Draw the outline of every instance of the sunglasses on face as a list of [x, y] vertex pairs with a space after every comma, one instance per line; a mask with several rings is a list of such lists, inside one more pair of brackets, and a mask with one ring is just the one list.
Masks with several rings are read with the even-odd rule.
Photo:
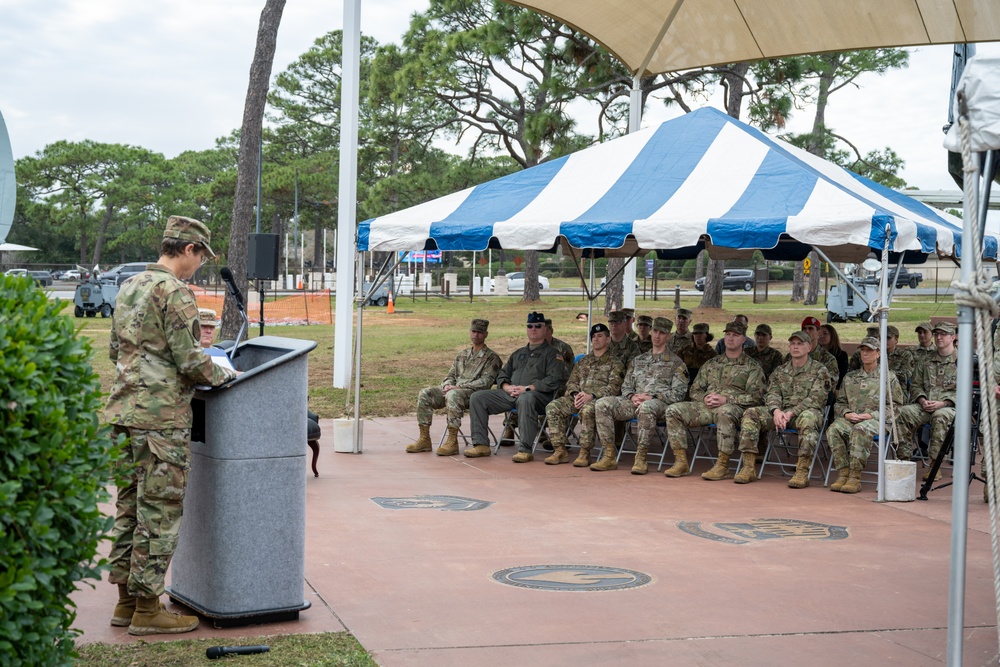
[[532, 329], [539, 329], [543, 327], [543, 324], [537, 323], [533, 323], [535, 324], [526, 324], [527, 328]]

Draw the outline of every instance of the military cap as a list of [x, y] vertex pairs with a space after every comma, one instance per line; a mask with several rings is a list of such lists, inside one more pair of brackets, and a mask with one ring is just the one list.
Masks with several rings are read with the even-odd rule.
[[470, 330], [475, 332], [488, 333], [489, 321], [485, 319], [472, 319], [470, 326]]
[[886, 326], [886, 331], [887, 337], [892, 337], [899, 338], [899, 331], [897, 327], [892, 325]]
[[769, 336], [773, 335], [772, 329], [768, 324], [762, 323], [757, 326], [755, 330], [755, 334], [759, 333], [763, 333]]
[[812, 326], [818, 329], [821, 325], [820, 321], [815, 317], [809, 316], [802, 321], [801, 326], [803, 329], [807, 326]]
[[932, 332], [940, 331], [947, 334], [955, 334], [957, 330], [955, 324], [948, 322], [939, 322], [933, 326]]
[[860, 342], [859, 347], [867, 347], [874, 350], [880, 350], [880, 344], [878, 339], [872, 336], [867, 336]]
[[530, 324], [538, 323], [539, 324], [544, 324], [545, 320], [544, 313], [533, 311], [527, 315], [527, 323]]
[[710, 330], [709, 324], [705, 323], [698, 323], [693, 326], [692, 331], [693, 334], [701, 333], [707, 335], [707, 340], [710, 341], [714, 339], [714, 337]]
[[169, 216], [163, 237], [188, 241], [201, 245], [211, 259], [217, 257], [209, 245], [211, 236], [210, 230], [204, 223], [192, 218], [181, 216]]
[[669, 318], [663, 317], [656, 317], [653, 322], [652, 327], [654, 330], [669, 334], [672, 331], [673, 323]]
[[600, 323], [595, 323], [590, 329], [590, 337], [593, 337], [595, 334], [602, 333], [610, 334], [610, 331], [606, 324]]
[[931, 333], [933, 330], [931, 323], [926, 321], [924, 322], [920, 322], [916, 327], [914, 331], [917, 332], [922, 329]]
[[636, 325], [642, 325], [651, 326], [653, 321], [653, 317], [646, 315], [641, 315], [636, 318]]
[[621, 310], [625, 313], [626, 317], [626, 318], [630, 318], [634, 319], [635, 315], [635, 309], [633, 308], [624, 308]]
[[803, 331], [798, 331], [793, 333], [789, 336], [788, 341], [791, 341], [797, 339], [803, 342], [811, 344], [812, 340], [811, 336], [807, 332]]
[[544, 323], [547, 327], [552, 328], [552, 319], [548, 318], [544, 318]]
[[686, 317], [690, 319], [692, 316], [692, 311], [688, 309], [684, 308], [679, 308], [676, 312], [678, 317]]
[[869, 326], [866, 330], [866, 336], [878, 337], [880, 330], [879, 326]]
[[623, 310], [617, 310], [611, 312], [608, 317], [608, 321], [612, 323], [622, 323], [626, 321], [626, 316]]
[[202, 326], [209, 326], [216, 327], [220, 325], [217, 319], [217, 314], [215, 310], [204, 308], [199, 308], [199, 324]]
[[742, 322], [738, 321], [733, 321], [725, 324], [724, 332], [728, 333], [729, 332], [738, 333], [736, 334], [746, 336], [746, 327]]

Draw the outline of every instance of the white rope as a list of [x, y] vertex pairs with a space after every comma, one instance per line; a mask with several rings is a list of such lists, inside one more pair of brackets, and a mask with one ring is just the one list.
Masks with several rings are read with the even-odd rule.
[[970, 130], [967, 115], [963, 113], [958, 120], [961, 132], [965, 198], [972, 215], [973, 239], [963, 239], [964, 254], [962, 261], [972, 261], [973, 278], [968, 284], [957, 281], [952, 283], [957, 305], [974, 308], [976, 348], [979, 352], [978, 361], [980, 384], [979, 430], [982, 436], [980, 449], [984, 464], [988, 494], [997, 622], [1000, 627], [1000, 549], [997, 544], [1000, 527], [998, 523], [997, 482], [1000, 478], [1000, 459], [996, 448], [999, 441], [997, 405], [994, 392], [997, 381], [993, 368], [994, 348], [991, 334], [992, 322], [998, 311], [997, 306], [989, 292], [991, 282], [981, 263], [982, 232], [979, 227], [978, 185], [978, 166], [970, 148]]

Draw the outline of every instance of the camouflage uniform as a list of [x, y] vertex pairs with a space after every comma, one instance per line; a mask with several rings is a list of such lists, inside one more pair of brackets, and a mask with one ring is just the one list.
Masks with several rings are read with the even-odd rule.
[[775, 369], [780, 366], [784, 362], [782, 353], [773, 347], [769, 347], [762, 351], [755, 346], [752, 350], [746, 350], [748, 356], [758, 362], [761, 366], [765, 375], [765, 378], [769, 378]]
[[641, 354], [638, 343], [626, 336], [621, 341], [616, 342], [612, 339], [609, 343], [608, 351], [616, 355], [626, 368], [635, 358]]
[[[838, 470], [848, 467], [850, 457], [867, 462], [873, 444], [873, 440], [878, 433], [879, 415], [880, 375], [878, 366], [869, 374], [863, 368], [851, 371], [846, 375], [839, 391], [834, 411], [837, 417], [827, 430], [827, 437], [833, 456], [834, 467]], [[888, 384], [888, 399], [894, 403], [898, 410], [903, 401], [903, 392], [896, 377], [890, 374]], [[846, 413], [871, 414], [873, 418], [854, 424], [845, 418]]]
[[[809, 357], [823, 364], [827, 369], [830, 375], [834, 380], [834, 386], [839, 378], [839, 367], [836, 358], [822, 347], [818, 345], [809, 353]], [[783, 363], [789, 363], [791, 359], [790, 353], [786, 353], [783, 359]]]
[[[574, 412], [578, 414], [580, 425], [579, 439], [581, 448], [588, 450], [593, 446], [596, 429], [595, 418], [595, 407], [599, 398], [618, 395], [623, 381], [624, 367], [618, 358], [606, 350], [602, 357], [597, 357], [592, 353], [585, 356], [575, 366], [566, 385], [566, 395], [551, 402], [546, 406], [546, 412], [550, 437], [554, 445], [565, 447], [568, 445], [566, 436], [569, 422]], [[594, 395], [593, 399], [582, 406], [578, 412], [574, 405], [574, 397], [579, 391]]]
[[124, 481], [119, 483], [115, 522], [112, 534], [109, 582], [128, 585], [129, 592], [143, 598], [159, 597], [164, 591], [164, 576], [177, 542], [190, 457], [191, 402], [196, 385], [219, 385], [236, 376], [234, 372], [213, 363], [200, 346], [199, 310], [191, 289], [164, 266], [155, 264], [123, 285], [117, 298], [108, 351], [117, 368], [105, 412], [105, 420], [119, 432], [132, 439], [116, 466]]
[[[912, 351], [904, 348], [897, 344], [896, 348], [891, 352], [888, 353], [887, 361], [889, 370], [893, 371], [900, 385], [904, 389], [908, 387], [915, 370], [915, 358]], [[860, 369], [862, 367], [859, 347], [852, 355], [849, 364], [849, 369], [852, 371]]]
[[[914, 433], [917, 427], [930, 422], [931, 428], [929, 454], [932, 459], [936, 457], [944, 441], [945, 436], [955, 417], [955, 398], [957, 383], [957, 350], [945, 358], [936, 353], [919, 364], [913, 378], [910, 390], [910, 404], [901, 408], [898, 414], [897, 423], [899, 434], [897, 445], [897, 457], [906, 461], [912, 454]], [[916, 402], [920, 397], [935, 401], [950, 401], [951, 406], [941, 408], [932, 413], [927, 412]]]
[[[690, 402], [676, 403], [668, 408], [665, 416], [668, 438], [674, 448], [687, 441], [686, 429], [715, 423], [717, 427], [717, 436], [719, 451], [729, 454], [733, 452], [739, 432], [740, 421], [745, 409], [759, 404], [766, 389], [766, 380], [762, 369], [758, 363], [742, 352], [737, 359], [730, 359], [724, 354], [710, 359], [700, 369], [690, 388]], [[721, 394], [727, 398], [727, 403], [715, 409], [709, 408], [703, 401], [708, 393]]]
[[652, 343], [651, 336], [644, 340], [638, 338], [636, 341], [639, 347], [639, 354], [644, 353], [652, 351]]
[[[668, 350], [661, 354], [645, 353], [637, 357], [628, 367], [621, 389], [621, 396], [601, 398], [596, 407], [597, 429], [602, 445], [607, 447], [614, 443], [615, 421], [627, 421], [634, 418], [638, 419], [638, 447], [648, 449], [657, 424], [670, 404], [684, 400], [687, 394], [688, 382], [687, 370], [680, 358]], [[644, 402], [637, 409], [630, 400], [634, 394], [650, 394], [653, 398]]]
[[825, 365], [810, 357], [802, 368], [795, 368], [790, 361], [782, 365], [772, 373], [763, 406], [747, 409], [742, 418], [739, 450], [756, 454], [760, 434], [774, 430], [773, 413], [778, 409], [794, 412], [787, 426], [798, 431], [799, 457], [811, 456], [817, 446], [823, 413], [829, 393], [833, 388], [833, 377]]
[[575, 355], [572, 347], [567, 343], [557, 338], [553, 337], [549, 344], [555, 348], [561, 356], [566, 366], [566, 377], [572, 372], [575, 362]]
[[698, 348], [692, 343], [681, 350], [678, 354], [688, 369], [689, 377], [696, 378], [700, 368], [708, 361], [717, 356], [713, 347], [707, 343], [703, 348]]
[[671, 351], [679, 355], [682, 350], [686, 347], [693, 344], [693, 335], [690, 329], [685, 333], [673, 333], [667, 347]]
[[913, 369], [910, 380], [912, 384], [913, 377], [916, 373], [918, 366], [926, 360], [935, 356], [937, 356], [936, 346], [932, 345], [927, 347], [923, 347], [918, 345], [910, 349], [910, 352], [913, 359]]
[[[432, 423], [433, 409], [447, 408], [447, 422], [449, 427], [460, 428], [462, 418], [469, 405], [469, 399], [474, 391], [491, 388], [502, 365], [502, 361], [497, 354], [485, 345], [478, 353], [471, 347], [464, 350], [457, 356], [447, 376], [439, 387], [435, 386], [422, 389], [418, 396], [417, 407], [417, 420], [419, 425], [428, 425]], [[443, 388], [449, 385], [457, 387], [444, 395]]]

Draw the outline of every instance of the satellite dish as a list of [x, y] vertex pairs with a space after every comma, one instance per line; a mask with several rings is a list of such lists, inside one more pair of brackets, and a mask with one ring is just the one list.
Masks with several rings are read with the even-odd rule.
[[0, 114], [0, 243], [5, 242], [13, 221], [16, 198], [16, 188], [12, 148], [2, 114]]

